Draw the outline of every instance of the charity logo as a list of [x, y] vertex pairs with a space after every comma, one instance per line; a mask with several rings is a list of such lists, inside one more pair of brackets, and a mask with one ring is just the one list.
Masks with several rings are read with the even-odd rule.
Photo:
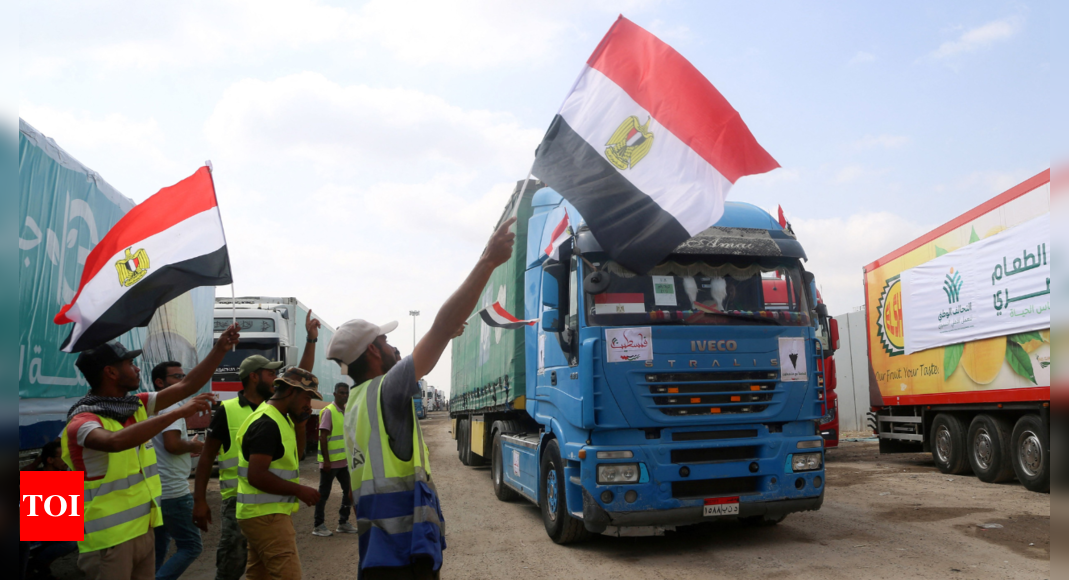
[[948, 304], [953, 304], [958, 302], [960, 298], [960, 291], [963, 285], [963, 281], [959, 270], [957, 273], [952, 266], [950, 272], [946, 277], [943, 284], [943, 289], [948, 299]]
[[789, 356], [793, 368], [797, 368], [797, 364], [798, 354], [796, 353], [790, 353]]
[[20, 541], [82, 541], [84, 537], [84, 471], [22, 471], [20, 475]]
[[150, 265], [149, 258], [144, 249], [140, 249], [132, 253], [130, 248], [126, 248], [124, 257], [115, 263], [119, 278], [120, 284], [125, 287], [130, 287], [138, 282], [146, 276]]
[[896, 275], [886, 281], [884, 288], [877, 306], [877, 331], [882, 347], [889, 356], [896, 356], [904, 354], [904, 324], [902, 304], [902, 294], [900, 276]]
[[645, 124], [640, 125], [637, 116], [630, 116], [621, 123], [606, 144], [606, 157], [613, 165], [622, 170], [633, 168], [637, 163], [647, 155], [653, 145], [654, 135], [649, 131], [650, 117]]

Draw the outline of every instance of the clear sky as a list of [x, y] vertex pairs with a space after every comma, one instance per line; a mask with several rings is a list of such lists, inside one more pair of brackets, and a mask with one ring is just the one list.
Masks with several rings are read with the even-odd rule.
[[[471, 269], [515, 182], [525, 176], [543, 133], [592, 49], [621, 12], [685, 55], [729, 100], [782, 169], [739, 180], [728, 197], [772, 209], [781, 203], [800, 237], [832, 314], [849, 311], [863, 303], [861, 266], [1047, 167], [1054, 147], [1051, 125], [1050, 9], [1048, 2], [994, 1], [926, 2], [725, 2], [669, 0], [414, 1], [318, 2], [313, 0], [214, 2], [34, 2], [20, 4], [20, 115], [136, 202], [193, 173], [207, 159], [212, 160], [239, 295], [296, 296], [335, 327], [350, 318], [402, 322], [391, 341], [407, 355], [412, 349], [412, 310], [421, 310], [415, 332], [426, 331], [442, 302]], [[448, 389], [448, 353], [429, 378], [431, 384]]]

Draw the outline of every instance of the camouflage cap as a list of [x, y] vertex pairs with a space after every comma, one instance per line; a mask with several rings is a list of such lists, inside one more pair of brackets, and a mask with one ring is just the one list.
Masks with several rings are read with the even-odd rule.
[[313, 398], [323, 400], [318, 390], [318, 386], [319, 382], [316, 376], [310, 372], [298, 367], [289, 367], [273, 382], [276, 387], [284, 384], [305, 390], [310, 392]]

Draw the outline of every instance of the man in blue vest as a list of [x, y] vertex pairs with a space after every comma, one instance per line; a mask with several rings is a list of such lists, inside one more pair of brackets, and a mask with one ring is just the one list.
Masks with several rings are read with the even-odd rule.
[[352, 320], [340, 326], [328, 346], [327, 357], [336, 361], [356, 385], [351, 391], [348, 416], [355, 413], [355, 435], [346, 433], [346, 443], [353, 439], [358, 449], [346, 449], [352, 468], [352, 486], [359, 533], [359, 577], [365, 580], [380, 578], [407, 579], [438, 578], [445, 546], [443, 518], [427, 458], [428, 454], [415, 414], [413, 398], [421, 392], [418, 381], [434, 368], [450, 340], [461, 333], [493, 271], [511, 257], [515, 234], [508, 232], [515, 218], [505, 221], [492, 236], [473, 271], [440, 309], [430, 329], [408, 357], [398, 360], [395, 348], [388, 344], [386, 334], [397, 327], [396, 321], [380, 326], [361, 320]]

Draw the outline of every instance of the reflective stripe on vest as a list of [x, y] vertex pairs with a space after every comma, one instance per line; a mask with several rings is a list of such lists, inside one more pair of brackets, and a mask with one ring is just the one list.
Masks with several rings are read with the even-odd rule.
[[[329, 456], [328, 462], [345, 461], [344, 425], [344, 413], [336, 407], [333, 402], [323, 409], [323, 411], [331, 414], [332, 427], [327, 444]], [[322, 451], [322, 442], [317, 445], [318, 450], [317, 459], [320, 464], [324, 462]]]
[[[134, 448], [107, 454], [108, 462], [104, 478], [84, 482], [83, 491], [84, 540], [78, 543], [79, 551], [83, 553], [106, 549], [141, 536], [154, 527], [162, 525], [163, 521], [160, 505], [162, 489], [156, 463], [155, 451], [149, 442]], [[67, 428], [61, 434], [62, 457], [65, 463], [73, 469]], [[101, 425], [109, 432], [116, 432], [123, 429], [123, 425], [114, 419], [99, 417]], [[143, 403], [133, 416], [135, 423], [146, 420], [147, 413]]]
[[[289, 514], [298, 511], [298, 502], [296, 496], [285, 496], [266, 493], [252, 486], [248, 480], [248, 459], [239, 451], [239, 463], [236, 470], [238, 484], [235, 491], [237, 499], [236, 517], [240, 520], [253, 518], [276, 513]], [[240, 450], [245, 436], [251, 424], [263, 416], [267, 416], [277, 424], [280, 431], [284, 450], [283, 456], [269, 464], [269, 472], [281, 478], [299, 484], [299, 468], [296, 435], [293, 423], [273, 406], [265, 402], [245, 420], [240, 429], [236, 441], [236, 446]]]
[[225, 413], [230, 440], [230, 447], [218, 457], [219, 465], [219, 482], [222, 499], [228, 499], [234, 497], [237, 490], [238, 445], [236, 443], [238, 433], [245, 420], [254, 412], [251, 405], [241, 406], [239, 397], [234, 397], [223, 402], [221, 407], [225, 408]]
[[[357, 527], [361, 536], [359, 561], [361, 569], [384, 566], [407, 566], [415, 556], [432, 557], [435, 569], [439, 569], [445, 544], [444, 525], [437, 493], [427, 463], [427, 450], [413, 404], [413, 451], [410, 461], [401, 461], [391, 450], [382, 417], [381, 386], [382, 377], [376, 377], [367, 387], [364, 401], [357, 414], [356, 439], [366, 461], [353, 471], [354, 498], [357, 508]], [[382, 517], [375, 514], [389, 514], [393, 517]]]

